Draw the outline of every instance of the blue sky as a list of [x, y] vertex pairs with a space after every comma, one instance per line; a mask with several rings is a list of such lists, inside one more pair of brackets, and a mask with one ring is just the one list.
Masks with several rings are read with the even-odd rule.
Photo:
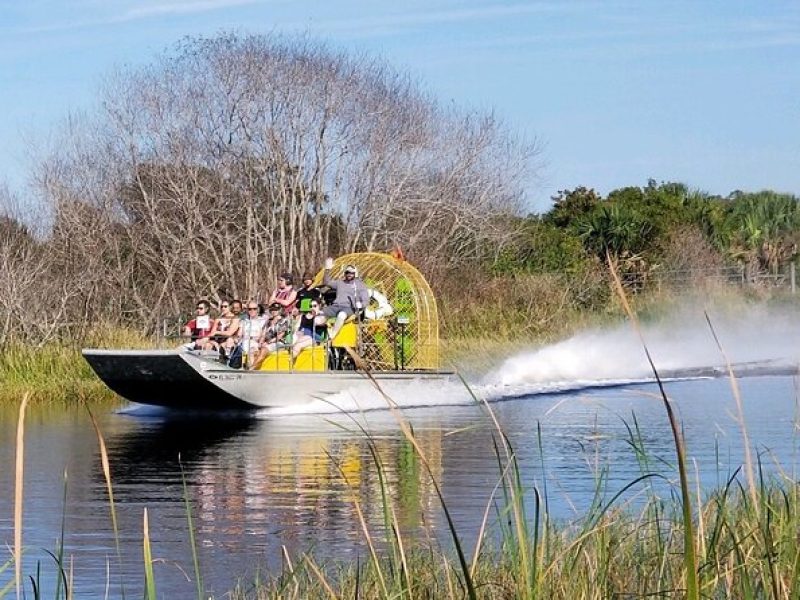
[[585, 185], [604, 193], [622, 185], [644, 185], [648, 179], [680, 181], [713, 193], [769, 188], [800, 194], [800, 3], [772, 1], [595, 1], [561, 0], [492, 2], [458, 1], [361, 2], [264, 0], [76, 0], [72, 2], [0, 0], [0, 178], [22, 191], [28, 175], [30, 148], [48, 135], [71, 110], [90, 110], [103, 75], [118, 66], [145, 63], [186, 35], [209, 35], [221, 31], [310, 34], [342, 48], [370, 52], [415, 75], [423, 86], [443, 102], [495, 112], [512, 129], [543, 144], [541, 179], [530, 184], [529, 198], [532, 209], [545, 210], [556, 190]]

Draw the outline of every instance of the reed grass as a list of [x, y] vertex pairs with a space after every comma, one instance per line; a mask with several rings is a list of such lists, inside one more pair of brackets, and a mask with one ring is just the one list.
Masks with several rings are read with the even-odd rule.
[[[382, 478], [385, 523], [380, 529], [372, 529], [362, 520], [362, 534], [372, 547], [366, 561], [337, 562], [302, 553], [294, 558], [284, 549], [285, 569], [229, 592], [233, 599], [300, 598], [589, 598], [686, 597], [688, 592], [685, 555], [685, 515], [680, 491], [660, 495], [651, 483], [655, 478], [672, 485], [671, 468], [649, 455], [635, 417], [627, 423], [630, 447], [641, 467], [641, 474], [605, 498], [601, 492], [606, 487], [601, 473], [598, 477], [598, 497], [589, 510], [573, 523], [549, 519], [544, 489], [523, 486], [514, 448], [500, 432], [496, 432], [494, 448], [485, 448], [499, 460], [497, 482], [488, 488], [478, 539], [467, 566], [468, 580], [456, 552], [442, 551], [438, 542], [403, 537], [397, 520], [388, 478]], [[762, 469], [756, 469], [755, 503], [750, 489], [735, 476], [696, 505], [696, 520], [703, 525], [694, 529], [699, 553], [698, 593], [706, 598], [795, 598], [800, 590], [800, 547], [796, 542], [800, 524], [800, 486], [785, 475], [767, 477]], [[148, 515], [143, 517], [142, 551], [145, 598], [157, 597]], [[424, 450], [410, 426], [404, 433], [423, 461]], [[100, 452], [106, 486], [112, 485], [111, 468]], [[371, 452], [376, 471], [384, 468], [376, 443]], [[630, 492], [638, 492], [644, 498], [633, 506], [623, 500]], [[450, 538], [468, 552], [459, 533], [453, 528]], [[40, 595], [38, 567], [29, 584]], [[24, 420], [18, 434], [18, 448], [24, 448]], [[71, 575], [68, 584], [59, 598], [68, 598], [72, 592]], [[22, 512], [15, 521], [22, 532]], [[448, 509], [446, 499], [440, 496], [443, 511]], [[113, 490], [109, 490], [109, 504], [113, 507]], [[0, 589], [0, 599], [12, 588]], [[103, 448], [102, 435], [98, 429], [98, 442]], [[352, 501], [359, 501], [354, 488]]]
[[22, 589], [22, 578], [21, 573], [23, 548], [22, 544], [23, 536], [23, 497], [24, 475], [24, 457], [25, 443], [24, 439], [25, 427], [25, 415], [29, 397], [25, 394], [20, 405], [16, 436], [16, 446], [14, 498], [14, 551], [13, 555], [15, 567], [15, 577], [14, 577], [17, 600], [21, 597]]
[[195, 575], [196, 590], [198, 596], [198, 600], [203, 600], [204, 591], [203, 580], [200, 566], [195, 533], [195, 529], [192, 516], [192, 508], [183, 466], [180, 455], [178, 457], [181, 474], [181, 479], [187, 523], [187, 527], [192, 555], [193, 566]]
[[698, 570], [695, 543], [691, 496], [686, 465], [686, 450], [680, 425], [673, 410], [672, 405], [651, 355], [640, 326], [636, 313], [632, 310], [611, 256], [607, 253], [606, 257], [614, 288], [625, 311], [640, 340], [642, 347], [657, 383], [659, 391], [672, 432], [677, 461], [680, 484], [681, 506], [683, 517], [683, 553], [686, 589], [686, 597], [690, 600], [699, 600]]
[[[24, 394], [28, 394], [32, 401], [58, 401], [78, 399], [104, 401], [115, 398], [114, 394], [96, 377], [91, 368], [81, 355], [80, 347], [71, 342], [54, 341], [42, 346], [12, 343], [0, 348], [0, 381], [4, 382], [0, 390], [0, 401], [17, 401]], [[153, 348], [164, 342], [123, 328], [101, 326], [82, 345], [89, 347], [108, 348]]]
[[[683, 508], [678, 498], [666, 501], [652, 497], [636, 512], [612, 505], [603, 515], [595, 515], [591, 527], [583, 528], [577, 524], [546, 524], [550, 542], [541, 556], [541, 572], [534, 587], [527, 589], [520, 586], [522, 564], [517, 558], [497, 548], [485, 551], [473, 575], [478, 598], [587, 598], [592, 599], [653, 597], [682, 598], [687, 596], [682, 531]], [[798, 524], [797, 485], [790, 489], [766, 481], [760, 499], [771, 510], [770, 529], [774, 538], [772, 547], [763, 547], [751, 534], [766, 523], [751, 507], [748, 490], [732, 485], [713, 494], [698, 508], [703, 520], [710, 525], [704, 537], [707, 550], [701, 563], [702, 583], [698, 590], [704, 598], [794, 598], [797, 590], [798, 549], [795, 540]], [[330, 598], [332, 588], [338, 598], [354, 597], [357, 588], [359, 598], [399, 598], [410, 597], [399, 583], [384, 590], [378, 581], [377, 571], [391, 569], [391, 560], [387, 555], [381, 565], [325, 562], [305, 557], [308, 570], [294, 572], [293, 579], [303, 598]], [[446, 558], [443, 562], [431, 561], [429, 549], [416, 547], [407, 556], [411, 577], [411, 597], [444, 598], [466, 598], [466, 589], [451, 577], [452, 565]], [[249, 591], [235, 590], [231, 597], [238, 600], [281, 598], [281, 582], [275, 578]], [[659, 520], [651, 518], [653, 506], [659, 507]], [[319, 578], [320, 573], [325, 573], [324, 585]]]
[[16, 402], [26, 393], [32, 401], [71, 401], [75, 399], [95, 399], [99, 401], [107, 401], [114, 398], [113, 393], [100, 382], [81, 355], [78, 349], [55, 346], [36, 348], [21, 346], [10, 346], [0, 352], [0, 381], [4, 382], [0, 389], [0, 402]]
[[145, 506], [143, 513], [143, 554], [145, 589], [144, 596], [145, 600], [157, 600], [156, 583], [153, 567], [153, 562], [149, 530], [148, 510]]

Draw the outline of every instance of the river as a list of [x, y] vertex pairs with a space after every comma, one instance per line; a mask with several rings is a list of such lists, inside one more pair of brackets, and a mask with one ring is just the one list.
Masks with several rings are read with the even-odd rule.
[[[162, 598], [196, 598], [186, 498], [190, 509], [206, 593], [221, 597], [241, 580], [247, 586], [258, 575], [281, 570], [284, 551], [295, 560], [309, 552], [322, 562], [364, 560], [368, 553], [355, 502], [362, 509], [371, 535], [381, 538], [383, 523], [382, 489], [372, 450], [379, 454], [388, 488], [406, 539], [438, 539], [446, 550], [452, 546], [430, 475], [400, 428], [400, 419], [408, 420], [465, 545], [471, 547], [500, 473], [495, 448], [497, 429], [488, 412], [489, 406], [517, 454], [531, 514], [535, 488], [544, 495], [551, 516], [562, 521], [581, 519], [599, 488], [607, 499], [649, 469], [675, 482], [675, 452], [663, 405], [654, 383], [635, 381], [646, 376], [638, 363], [599, 381], [588, 381], [585, 373], [602, 368], [598, 359], [579, 372], [561, 357], [566, 373], [549, 373], [534, 386], [526, 386], [518, 365], [537, 363], [524, 355], [503, 365], [503, 380], [477, 386], [490, 404], [475, 403], [465, 390], [419, 390], [400, 400], [403, 412], [389, 411], [380, 395], [346, 401], [346, 415], [326, 402], [299, 410], [225, 418], [178, 415], [124, 403], [114, 406], [99, 404], [92, 408], [108, 449], [120, 547], [118, 555], [97, 437], [85, 407], [60, 403], [30, 407], [26, 418], [24, 480], [24, 574], [35, 576], [39, 562], [45, 598], [52, 595], [56, 570], [53, 557], [63, 538], [65, 562], [71, 570], [76, 598], [121, 597], [141, 597], [143, 580], [143, 516], [147, 511], [158, 592]], [[743, 447], [731, 383], [726, 377], [670, 380], [665, 384], [684, 429], [693, 479], [707, 492], [723, 484], [743, 461]], [[785, 374], [739, 378], [747, 430], [767, 473], [795, 476], [798, 452], [797, 419], [797, 378]], [[16, 413], [13, 406], [0, 410], [0, 541], [5, 549], [0, 566], [12, 556]], [[631, 445], [631, 430], [637, 427], [649, 461], [645, 468]], [[618, 500], [635, 506], [643, 487], [638, 484]], [[12, 579], [13, 568], [0, 573], [0, 589]], [[660, 493], [669, 494], [669, 483], [660, 483]]]

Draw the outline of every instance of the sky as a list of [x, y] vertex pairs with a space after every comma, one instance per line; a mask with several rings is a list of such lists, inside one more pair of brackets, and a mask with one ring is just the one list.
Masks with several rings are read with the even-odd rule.
[[528, 185], [530, 210], [545, 211], [556, 191], [585, 185], [605, 194], [619, 186], [647, 184], [648, 179], [683, 182], [695, 189], [725, 195], [734, 190], [772, 189], [800, 195], [800, 2], [765, 1], [567, 0], [454, 1], [178, 0], [0, 0], [0, 179], [24, 197], [36, 151], [71, 111], [92, 111], [102, 77], [115, 68], [145, 64], [186, 36], [211, 35], [224, 31], [310, 35], [343, 49], [372, 54], [407, 72], [444, 104], [494, 113], [514, 132], [541, 145], [538, 174]]

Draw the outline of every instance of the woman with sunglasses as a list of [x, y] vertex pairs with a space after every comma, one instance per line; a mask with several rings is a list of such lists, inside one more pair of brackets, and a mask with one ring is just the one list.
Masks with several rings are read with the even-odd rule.
[[309, 312], [302, 312], [300, 318], [296, 321], [294, 338], [294, 342], [292, 346], [292, 357], [296, 358], [303, 348], [322, 343], [327, 339], [327, 318], [323, 315], [318, 301], [312, 301]]
[[213, 339], [218, 345], [221, 351], [223, 358], [226, 358], [235, 345], [237, 340], [237, 335], [240, 325], [240, 321], [237, 315], [232, 312], [230, 302], [223, 300], [220, 304], [220, 315], [217, 321], [217, 329]]

